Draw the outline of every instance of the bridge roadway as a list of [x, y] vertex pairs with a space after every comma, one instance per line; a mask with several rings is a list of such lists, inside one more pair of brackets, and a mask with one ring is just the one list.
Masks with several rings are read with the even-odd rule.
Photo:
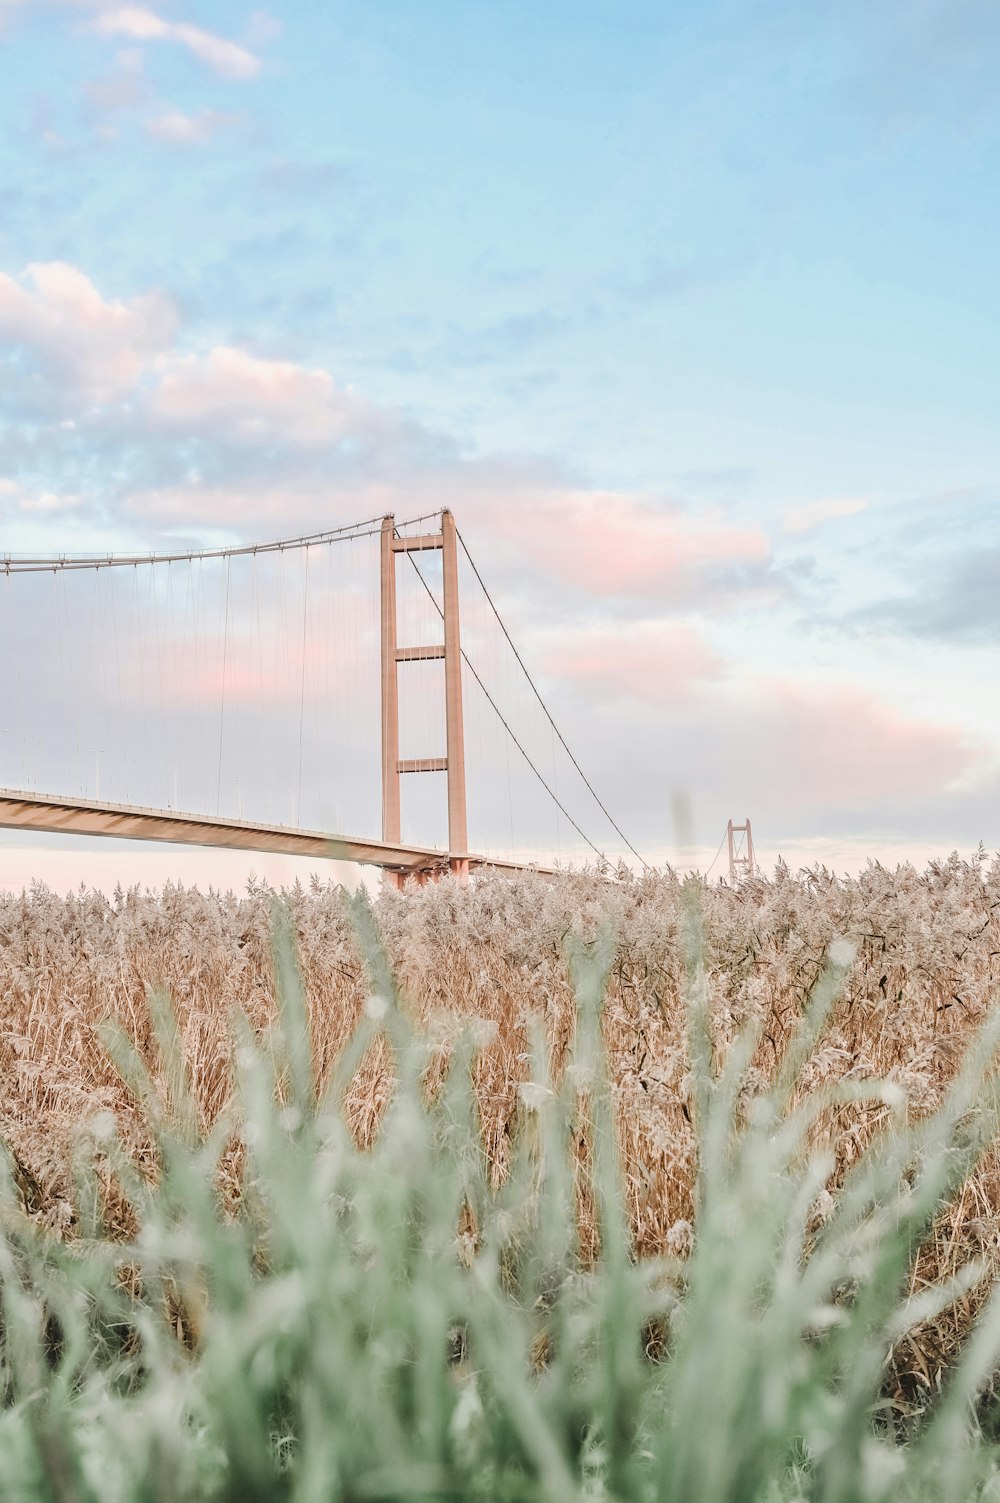
[[[283, 826], [191, 813], [0, 789], [0, 828], [129, 839], [336, 859], [378, 867], [404, 876], [436, 874], [449, 871], [450, 853], [430, 848], [335, 835]], [[552, 868], [468, 854], [466, 870], [487, 867], [508, 872], [535, 870], [554, 875]]]

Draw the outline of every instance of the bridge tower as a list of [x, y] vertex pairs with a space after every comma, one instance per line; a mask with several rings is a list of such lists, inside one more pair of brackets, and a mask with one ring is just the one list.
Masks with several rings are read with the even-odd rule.
[[[457, 540], [455, 521], [450, 509], [442, 512], [440, 532], [407, 536], [397, 535], [393, 515], [384, 516], [381, 529], [381, 700], [382, 785], [382, 839], [386, 842], [401, 844], [401, 774], [444, 771], [447, 775], [449, 869], [463, 879], [469, 872]], [[446, 754], [445, 758], [399, 759], [398, 664], [443, 658], [445, 679]], [[396, 558], [397, 554], [440, 549], [443, 561], [443, 643], [422, 646], [400, 647], [398, 641], [396, 601]], [[404, 879], [401, 872], [386, 872], [388, 879], [400, 888]]]
[[[750, 819], [747, 817], [743, 825], [734, 825], [733, 820], [729, 819], [727, 828], [730, 881], [734, 882], [740, 877], [754, 875], [756, 870]], [[740, 834], [746, 834], [745, 846], [738, 854], [734, 837]]]

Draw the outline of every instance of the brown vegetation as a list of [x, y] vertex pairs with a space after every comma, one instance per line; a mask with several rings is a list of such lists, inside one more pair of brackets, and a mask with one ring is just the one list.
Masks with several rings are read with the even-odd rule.
[[[671, 873], [616, 882], [581, 874], [556, 881], [483, 875], [466, 887], [451, 882], [379, 897], [376, 913], [402, 996], [429, 1042], [428, 1084], [442, 1073], [452, 1042], [469, 1019], [477, 1020], [480, 1035], [474, 1077], [490, 1173], [503, 1178], [521, 1117], [532, 1035], [544, 1033], [557, 1075], [564, 1066], [576, 1019], [565, 954], [570, 935], [591, 941], [608, 925], [616, 938], [604, 1027], [636, 1251], [684, 1253], [690, 1240], [696, 1148], [685, 1043], [682, 885]], [[240, 898], [167, 887], [160, 895], [131, 890], [112, 901], [85, 891], [64, 900], [39, 887], [0, 900], [0, 1135], [11, 1148], [25, 1206], [39, 1220], [72, 1237], [76, 1215], [71, 1165], [75, 1140], [95, 1114], [111, 1111], [136, 1158], [149, 1160], [150, 1145], [141, 1107], [120, 1080], [99, 1037], [101, 1023], [117, 1019], [155, 1074], [158, 1066], [147, 999], [150, 988], [167, 987], [173, 998], [201, 1121], [207, 1130], [232, 1096], [233, 1019], [241, 1011], [258, 1032], [274, 1017], [270, 891], [254, 888]], [[844, 1077], [876, 1076], [898, 1082], [916, 1115], [936, 1107], [967, 1042], [993, 1002], [1000, 952], [1000, 864], [955, 859], [921, 873], [872, 866], [857, 879], [837, 879], [820, 870], [703, 890], [704, 940], [714, 1042], [719, 1056], [750, 1017], [761, 1020], [761, 1041], [745, 1088], [751, 1093], [767, 1082], [798, 1020], [831, 940], [850, 937], [858, 954], [820, 1045], [808, 1061], [799, 1090]], [[286, 895], [294, 921], [313, 1039], [317, 1085], [321, 1089], [372, 991], [344, 893], [319, 885]], [[991, 1149], [937, 1225], [918, 1261], [914, 1281], [940, 1277], [977, 1254], [1000, 1267], [1000, 1155]], [[971, 1297], [895, 1354], [902, 1388], [934, 1386], [974, 1312]], [[371, 1141], [392, 1086], [387, 1054], [376, 1046], [351, 1081], [345, 1109], [358, 1140]], [[886, 1107], [860, 1104], [829, 1111], [818, 1130], [836, 1151], [838, 1177], [856, 1160], [885, 1117]], [[130, 1213], [107, 1181], [111, 1232], [128, 1230]], [[593, 1247], [594, 1227], [582, 1226], [584, 1248]]]

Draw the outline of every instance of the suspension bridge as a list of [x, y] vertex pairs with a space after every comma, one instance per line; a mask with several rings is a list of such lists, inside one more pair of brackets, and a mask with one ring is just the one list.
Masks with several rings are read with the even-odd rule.
[[0, 658], [0, 686], [7, 722], [0, 730], [0, 785], [0, 821], [3, 828], [334, 858], [381, 868], [390, 883], [466, 874], [486, 865], [509, 871], [624, 859], [646, 864], [612, 817], [553, 718], [448, 510], [400, 522], [392, 515], [271, 542], [136, 554], [7, 556], [1, 559], [9, 648]]

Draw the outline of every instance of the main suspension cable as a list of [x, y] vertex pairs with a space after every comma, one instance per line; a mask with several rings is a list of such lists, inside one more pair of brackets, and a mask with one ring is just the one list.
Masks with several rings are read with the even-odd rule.
[[[512, 741], [543, 788], [578, 834], [601, 861], [607, 862], [606, 855], [593, 843], [573, 817], [564, 807], [529, 755], [502, 713], [463, 647], [461, 656]], [[444, 611], [416, 562], [411, 551], [407, 550], [406, 555], [439, 616], [444, 620]]]
[[[191, 549], [168, 553], [85, 555], [66, 554], [30, 557], [11, 554], [0, 556], [0, 571], [5, 574], [66, 571], [214, 560], [277, 552], [291, 551], [376, 535], [381, 531], [383, 517], [374, 517], [337, 528], [261, 543], [238, 545], [213, 549]], [[441, 515], [433, 512], [399, 522], [397, 528], [408, 527]]]
[[721, 854], [724, 845], [725, 845], [728, 831], [724, 832], [717, 851], [712, 861], [704, 874], [704, 879], [706, 882]]
[[613, 818], [586, 775], [553, 718], [517, 648], [496, 606], [460, 531], [456, 527], [456, 532], [466, 558], [507, 641], [550, 725], [588, 791], [612, 828], [635, 858], [639, 861], [645, 870], [649, 871], [650, 867], [624, 834]]

